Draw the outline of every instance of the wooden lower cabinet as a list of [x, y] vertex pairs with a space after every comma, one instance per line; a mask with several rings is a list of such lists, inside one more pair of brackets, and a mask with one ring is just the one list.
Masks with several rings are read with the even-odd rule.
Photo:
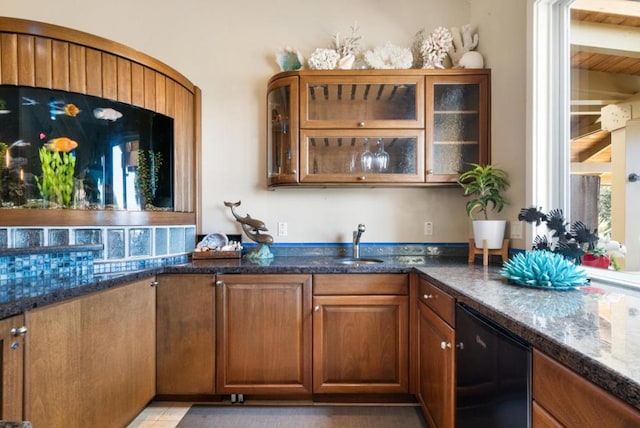
[[31, 421], [35, 427], [105, 427], [126, 426], [155, 395], [155, 288], [149, 285], [154, 279], [150, 278], [26, 312], [25, 319], [28, 330], [25, 355], [25, 419]]
[[390, 275], [380, 274], [348, 274], [344, 275], [314, 275], [313, 315], [314, 393], [408, 393], [408, 276], [403, 274]]
[[216, 367], [216, 393], [222, 394], [311, 394], [311, 337], [312, 332], [311, 307], [311, 275], [279, 274], [260, 275], [246, 274], [226, 274], [216, 276], [216, 322], [217, 326]]
[[2, 369], [0, 382], [2, 403], [0, 410], [0, 420], [23, 421], [23, 369], [24, 347], [24, 336], [26, 332], [23, 314], [5, 319], [0, 320], [0, 340]]
[[418, 342], [418, 387], [417, 396], [431, 428], [453, 428], [455, 424], [455, 329], [455, 299], [420, 276], [417, 282], [417, 333], [414, 337]]
[[211, 395], [215, 393], [215, 278], [213, 274], [162, 274], [157, 277], [157, 339], [156, 344], [157, 366], [157, 395]]
[[453, 345], [455, 338], [454, 329], [445, 322], [432, 310], [423, 303], [418, 303], [419, 319], [419, 374], [420, 378], [418, 396], [420, 402], [431, 427], [436, 428], [453, 428], [455, 415], [454, 398], [455, 389], [454, 378], [454, 350]]
[[562, 427], [640, 427], [640, 411], [587, 380], [552, 358], [539, 351], [534, 349], [533, 356], [533, 428]]

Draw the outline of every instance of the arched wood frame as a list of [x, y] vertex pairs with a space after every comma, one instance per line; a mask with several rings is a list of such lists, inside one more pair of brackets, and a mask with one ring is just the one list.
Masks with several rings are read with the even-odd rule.
[[201, 94], [199, 88], [172, 68], [153, 58], [121, 44], [90, 34], [54, 25], [0, 16], [0, 84], [27, 86], [74, 92], [110, 99], [155, 111], [174, 118], [174, 212], [12, 209], [0, 210], [0, 226], [40, 226], [174, 224], [196, 224], [199, 166], [201, 115]]

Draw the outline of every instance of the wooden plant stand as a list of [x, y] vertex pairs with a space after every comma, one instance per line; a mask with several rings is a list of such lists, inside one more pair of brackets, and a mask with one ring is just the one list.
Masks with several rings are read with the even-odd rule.
[[469, 250], [468, 263], [473, 263], [476, 255], [481, 254], [483, 255], [483, 265], [488, 267], [489, 255], [500, 255], [503, 262], [508, 259], [508, 255], [509, 239], [504, 239], [502, 248], [496, 249], [487, 249], [487, 240], [483, 240], [483, 248], [475, 248], [474, 238], [469, 238]]

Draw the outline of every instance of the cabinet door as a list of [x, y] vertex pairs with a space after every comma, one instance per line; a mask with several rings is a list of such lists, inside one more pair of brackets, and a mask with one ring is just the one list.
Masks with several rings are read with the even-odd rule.
[[424, 410], [430, 425], [436, 428], [453, 428], [455, 411], [454, 404], [454, 353], [453, 349], [454, 337], [454, 330], [423, 303], [419, 303], [419, 371], [420, 375], [419, 388], [419, 400]]
[[404, 296], [378, 296], [314, 296], [313, 332], [314, 336], [314, 393], [408, 393], [408, 298]]
[[329, 128], [333, 129], [346, 128], [424, 128], [424, 76], [364, 76], [334, 75], [332, 76], [302, 76], [300, 82], [301, 128]]
[[19, 421], [23, 420], [23, 369], [24, 347], [24, 336], [26, 329], [24, 326], [24, 316], [20, 315], [9, 318], [0, 321], [0, 342], [2, 350], [2, 368], [0, 384], [1, 386], [0, 396], [2, 397], [2, 405], [0, 411], [0, 419]]
[[268, 185], [297, 183], [298, 177], [298, 77], [287, 77], [278, 79], [269, 83], [267, 96], [268, 112], [269, 117], [267, 121], [268, 157]]
[[430, 76], [426, 77], [427, 137], [427, 150], [426, 154], [427, 182], [455, 182], [461, 172], [468, 168], [468, 163], [477, 163], [484, 164], [489, 162], [490, 109], [489, 104], [489, 72], [485, 71], [481, 74], [438, 76]]
[[26, 312], [25, 318], [29, 332], [26, 338], [25, 373], [25, 418], [38, 427], [103, 427], [126, 426], [155, 395], [155, 288], [149, 286], [153, 279], [148, 279]]
[[262, 394], [302, 394], [311, 392], [311, 275], [219, 275], [216, 282], [217, 352], [217, 393]]
[[166, 274], [158, 276], [157, 299], [157, 335], [156, 342], [157, 364], [157, 394], [202, 394], [209, 395], [214, 394], [215, 346], [214, 275], [186, 274]]
[[420, 130], [301, 130], [301, 169], [300, 179], [301, 183], [350, 183], [359, 184], [382, 183], [424, 183], [424, 132]]

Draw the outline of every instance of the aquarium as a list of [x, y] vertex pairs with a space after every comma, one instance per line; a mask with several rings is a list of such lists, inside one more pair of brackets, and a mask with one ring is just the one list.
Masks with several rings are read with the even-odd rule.
[[173, 119], [149, 110], [110, 100], [86, 95], [40, 88], [0, 85], [0, 203], [2, 208], [47, 208], [173, 211]]

